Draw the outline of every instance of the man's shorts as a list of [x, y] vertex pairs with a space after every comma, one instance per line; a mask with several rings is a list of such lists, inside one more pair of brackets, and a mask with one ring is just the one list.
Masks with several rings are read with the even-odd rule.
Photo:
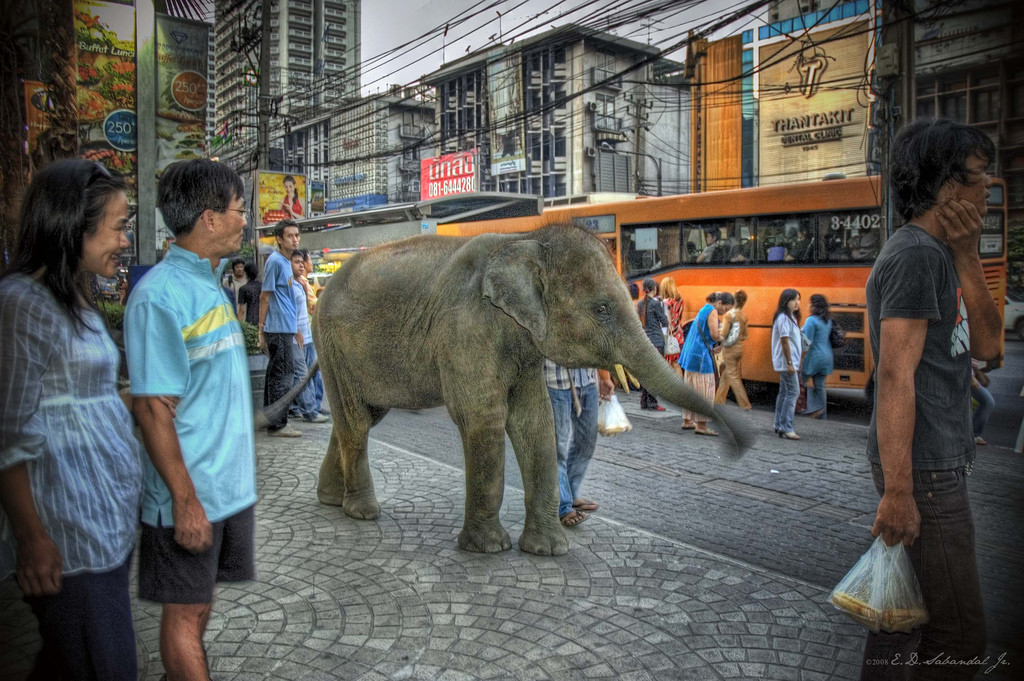
[[255, 579], [254, 540], [254, 507], [251, 506], [235, 515], [212, 524], [212, 545], [206, 552], [194, 554], [181, 547], [174, 539], [174, 527], [154, 527], [143, 523], [140, 545], [139, 578], [139, 598], [162, 603], [183, 604], [203, 604], [212, 602], [215, 583], [245, 581]]

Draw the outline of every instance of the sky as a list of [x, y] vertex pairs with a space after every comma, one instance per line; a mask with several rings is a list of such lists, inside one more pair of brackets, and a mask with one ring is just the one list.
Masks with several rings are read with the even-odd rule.
[[[362, 3], [362, 92], [367, 95], [383, 91], [391, 84], [408, 84], [469, 52], [498, 44], [500, 38], [506, 43], [571, 22], [593, 24], [595, 16], [606, 23], [620, 17], [624, 20], [655, 7], [661, 9], [638, 21], [629, 21], [611, 32], [634, 41], [666, 48], [685, 39], [688, 29], [698, 30], [724, 15], [750, 4], [752, 0], [741, 2], [733, 0], [490, 0], [370, 0]], [[734, 34], [750, 22], [749, 18], [717, 32], [714, 37]], [[682, 62], [686, 52], [681, 50], [665, 56]], [[415, 45], [388, 53], [411, 41]], [[449, 27], [447, 38], [441, 36], [447, 23]]]

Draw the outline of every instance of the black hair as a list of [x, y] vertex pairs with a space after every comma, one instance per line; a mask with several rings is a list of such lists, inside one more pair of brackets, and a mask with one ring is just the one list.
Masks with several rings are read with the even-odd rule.
[[292, 226], [298, 227], [297, 221], [290, 219], [284, 219], [276, 223], [272, 232], [272, 235], [276, 238], [283, 237], [284, 232], [287, 227]]
[[22, 203], [17, 241], [13, 251], [9, 273], [17, 272], [30, 276], [42, 268], [41, 283], [48, 288], [60, 306], [76, 325], [87, 326], [81, 313], [80, 298], [93, 303], [86, 274], [80, 269], [85, 237], [94, 233], [105, 216], [110, 201], [116, 193], [125, 191], [126, 185], [123, 177], [95, 162], [82, 159], [67, 159], [51, 163], [35, 173]]
[[244, 267], [245, 261], [243, 258], [237, 257], [230, 260], [230, 268], [233, 269], [237, 265], [242, 264]]
[[286, 182], [290, 181], [294, 184], [295, 184], [295, 180], [293, 176], [289, 175], [286, 175], [282, 181], [282, 185]]
[[[788, 288], [783, 290], [780, 296], [778, 306], [773, 318], [773, 322], [781, 314], [789, 315], [787, 307], [789, 302], [794, 299], [799, 297], [799, 293], [796, 289]], [[795, 317], [795, 321], [799, 323], [801, 317], [801, 313], [798, 309], [792, 317]]]
[[810, 314], [818, 317], [824, 321], [830, 320], [829, 307], [827, 299], [823, 294], [813, 294], [810, 298]]
[[710, 292], [706, 297], [706, 302], [713, 304], [718, 300], [719, 292]]
[[298, 256], [305, 260], [308, 254], [308, 251], [304, 249], [295, 249], [291, 254], [290, 259], [293, 259]]
[[635, 282], [629, 283], [629, 288], [630, 294], [632, 299], [636, 299], [639, 298], [640, 292], [639, 285]]
[[735, 305], [735, 299], [732, 293], [726, 292], [720, 292], [717, 296], [717, 301], [725, 305]]
[[259, 274], [258, 269], [255, 263], [251, 261], [244, 261], [244, 269], [246, 277], [251, 281], [256, 280]]
[[649, 277], [644, 279], [642, 286], [645, 293], [653, 292], [657, 292], [657, 285], [656, 281], [652, 278]]
[[904, 128], [897, 136], [893, 144], [890, 180], [894, 209], [907, 222], [925, 213], [935, 205], [940, 190], [945, 183], [952, 180], [966, 185], [968, 178], [967, 160], [975, 154], [990, 163], [995, 157], [995, 149], [992, 141], [985, 133], [971, 126], [945, 119], [919, 119]]
[[167, 167], [160, 179], [157, 190], [157, 205], [161, 210], [165, 223], [175, 236], [188, 235], [204, 211], [208, 209], [218, 212], [225, 212], [232, 201], [242, 197], [244, 189], [241, 178], [226, 164], [205, 159], [194, 159], [176, 162]]

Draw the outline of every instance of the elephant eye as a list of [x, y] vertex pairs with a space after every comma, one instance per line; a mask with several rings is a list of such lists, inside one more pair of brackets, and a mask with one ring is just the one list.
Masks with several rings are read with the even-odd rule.
[[609, 312], [609, 306], [605, 303], [598, 303], [595, 309], [598, 315], [603, 317], [607, 316]]

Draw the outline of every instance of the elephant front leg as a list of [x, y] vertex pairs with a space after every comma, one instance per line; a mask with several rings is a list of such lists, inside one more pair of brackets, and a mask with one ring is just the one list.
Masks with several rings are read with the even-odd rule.
[[466, 476], [466, 490], [464, 526], [458, 537], [458, 546], [464, 550], [483, 553], [493, 553], [511, 549], [511, 539], [500, 523], [499, 515], [504, 489], [504, 436], [502, 428], [504, 414], [486, 414], [476, 413], [471, 420], [478, 425], [464, 423], [458, 418], [463, 439]]
[[558, 468], [554, 421], [551, 402], [540, 370], [511, 390], [507, 429], [520, 468], [525, 494], [525, 518], [524, 529], [518, 543], [522, 551], [539, 555], [563, 555], [568, 552], [569, 540], [558, 518], [559, 500]]
[[341, 450], [337, 434], [337, 424], [332, 429], [327, 451], [321, 465], [318, 476], [317, 493], [318, 500], [323, 504], [342, 507], [344, 499], [344, 478], [341, 465]]

